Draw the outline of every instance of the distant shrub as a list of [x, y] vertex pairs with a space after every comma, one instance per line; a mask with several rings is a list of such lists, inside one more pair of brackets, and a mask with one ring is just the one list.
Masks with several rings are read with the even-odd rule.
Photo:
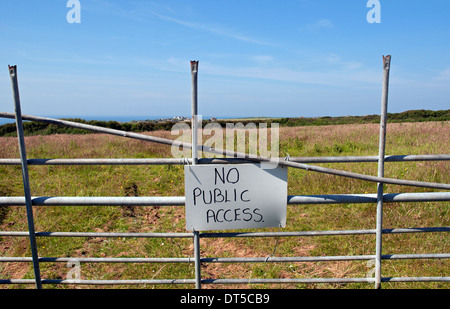
[[[346, 116], [332, 117], [328, 116], [307, 118], [305, 117], [275, 118], [271, 120], [264, 119], [240, 120], [220, 120], [214, 121], [225, 129], [226, 123], [235, 122], [239, 122], [245, 124], [250, 123], [269, 123], [275, 121], [281, 126], [287, 127], [304, 126], [315, 126], [345, 124], [374, 123], [379, 122], [380, 115], [365, 115], [363, 116]], [[83, 119], [75, 118], [70, 118], [65, 120], [118, 130], [134, 132], [141, 132], [163, 130], [170, 130], [176, 122], [172, 121], [159, 122], [153, 121], [131, 122], [123, 123], [115, 121], [103, 121], [93, 120], [87, 121]], [[411, 110], [399, 113], [388, 113], [387, 118], [388, 122], [411, 122], [434, 121], [450, 121], [450, 110], [441, 110], [435, 111], [434, 110]], [[73, 134], [86, 134], [93, 133], [92, 131], [33, 121], [26, 121], [23, 123], [25, 135]], [[14, 123], [9, 123], [0, 126], [0, 136], [16, 136], [16, 127]], [[203, 125], [209, 122], [204, 120]]]

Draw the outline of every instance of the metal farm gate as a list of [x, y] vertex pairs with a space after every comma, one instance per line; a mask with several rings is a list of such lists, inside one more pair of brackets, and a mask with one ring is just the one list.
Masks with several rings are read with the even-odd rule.
[[[428, 254], [404, 254], [382, 255], [382, 238], [383, 234], [406, 233], [450, 232], [450, 226], [383, 229], [382, 225], [383, 211], [383, 203], [439, 201], [450, 201], [450, 192], [410, 193], [387, 194], [383, 192], [383, 183], [449, 190], [450, 184], [443, 184], [384, 178], [384, 162], [427, 161], [450, 160], [450, 154], [436, 155], [413, 155], [385, 156], [385, 144], [390, 55], [383, 59], [383, 81], [379, 149], [379, 156], [334, 157], [280, 158], [277, 163], [284, 166], [374, 182], [378, 184], [376, 194], [295, 195], [287, 196], [287, 205], [309, 204], [373, 203], [377, 205], [376, 224], [375, 229], [281, 232], [209, 233], [203, 232], [169, 233], [125, 233], [77, 232], [35, 232], [32, 206], [71, 206], [75, 205], [96, 206], [100, 205], [119, 206], [129, 205], [136, 206], [152, 206], [185, 205], [185, 197], [173, 196], [133, 197], [32, 197], [30, 193], [28, 170], [28, 165], [113, 165], [184, 164], [262, 162], [270, 160], [263, 157], [251, 158], [243, 154], [197, 145], [197, 81], [198, 61], [191, 61], [192, 87], [192, 144], [156, 137], [49, 118], [21, 115], [16, 66], [9, 66], [16, 114], [0, 113], [1, 117], [16, 119], [17, 133], [19, 143], [20, 159], [0, 159], [0, 165], [21, 165], [22, 169], [24, 197], [0, 197], [0, 206], [25, 206], [27, 211], [28, 231], [0, 231], [0, 237], [29, 237], [32, 257], [0, 257], [0, 262], [29, 262], [33, 264], [35, 279], [0, 279], [0, 283], [5, 285], [22, 284], [34, 284], [39, 289], [45, 284], [108, 285], [173, 284], [194, 284], [198, 290], [204, 284], [248, 284], [250, 279], [202, 279], [200, 264], [205, 263], [311, 262], [334, 261], [374, 261], [375, 277], [351, 278], [317, 278], [293, 279], [279, 278], [275, 279], [251, 278], [251, 284], [294, 283], [369, 283], [379, 290], [382, 282], [450, 282], [450, 276], [436, 277], [381, 277], [381, 265], [383, 260], [411, 259], [449, 259], [450, 253]], [[40, 121], [174, 146], [192, 147], [192, 159], [167, 158], [159, 159], [27, 159], [22, 120]], [[201, 239], [233, 237], [295, 237], [337, 235], [362, 235], [364, 234], [376, 235], [375, 254], [367, 255], [291, 257], [200, 257]], [[135, 258], [43, 257], [38, 255], [36, 237], [107, 237], [162, 238], [188, 238], [193, 240], [194, 250], [194, 258]], [[72, 261], [99, 263], [193, 263], [195, 267], [195, 279], [176, 279], [82, 280], [56, 279], [41, 279], [40, 263], [57, 262], [67, 263]], [[371, 176], [311, 165], [308, 163], [330, 163], [333, 162], [378, 162], [378, 176]], [[201, 159], [197, 158], [197, 150], [226, 154], [228, 158]]]

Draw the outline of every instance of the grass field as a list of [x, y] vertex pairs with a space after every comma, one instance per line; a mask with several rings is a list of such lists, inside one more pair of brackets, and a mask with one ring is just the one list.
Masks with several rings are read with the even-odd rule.
[[[29, 166], [31, 196], [184, 196], [184, 178], [183, 167], [178, 165], [166, 166], [151, 165], [147, 166]], [[184, 232], [184, 207], [176, 206], [153, 207], [73, 206], [34, 206], [36, 231], [93, 232]], [[280, 156], [341, 156], [378, 155], [379, 125], [370, 123], [326, 126], [280, 127]], [[193, 247], [191, 239], [37, 237], [39, 257], [193, 257]], [[166, 146], [101, 134], [77, 135], [61, 135], [29, 136], [26, 140], [28, 158], [146, 158], [171, 157], [170, 147]], [[225, 264], [211, 263], [202, 265], [202, 278], [316, 278], [367, 277], [374, 266], [366, 261], [339, 261], [331, 262]], [[287, 224], [283, 231], [301, 231], [375, 229], [376, 204], [342, 204], [338, 205], [288, 205]], [[450, 121], [388, 124], [386, 148], [386, 155], [425, 154], [449, 154]], [[375, 255], [375, 235], [354, 235], [349, 236], [293, 237], [279, 238], [274, 256]], [[194, 278], [194, 264], [122, 263], [81, 263], [81, 280]], [[288, 169], [288, 195], [375, 193], [377, 184], [358, 180], [294, 169]], [[449, 226], [449, 202], [384, 204], [383, 228], [432, 227]], [[266, 257], [274, 252], [276, 238], [209, 238], [201, 240], [202, 257]], [[447, 233], [422, 233], [418, 234], [391, 234], [383, 236], [383, 254], [448, 253], [450, 248]], [[385, 177], [445, 183], [450, 183], [450, 165], [446, 161], [386, 163]], [[450, 265], [447, 259], [419, 260], [383, 261], [382, 275], [386, 277], [417, 276], [449, 276]], [[23, 190], [20, 166], [0, 166], [0, 196], [23, 196]], [[25, 206], [0, 207], [0, 231], [27, 231]], [[297, 284], [264, 286], [263, 285], [204, 285], [203, 288], [373, 288], [372, 284]], [[0, 256], [31, 256], [27, 237], [0, 237]], [[31, 263], [0, 263], [0, 279], [34, 278]], [[65, 279], [70, 269], [65, 263], [40, 263], [42, 277], [47, 279]], [[376, 176], [377, 163], [320, 164], [319, 165]], [[12, 137], [0, 137], [0, 158], [19, 158], [17, 138]], [[449, 288], [448, 283], [430, 282], [413, 283], [383, 283], [383, 288]], [[385, 193], [434, 191], [429, 189], [386, 185]], [[103, 288], [98, 286], [45, 285], [44, 288]], [[185, 288], [194, 286], [176, 285], [157, 285], [144, 288]], [[152, 135], [173, 138], [168, 131], [154, 131]], [[35, 288], [33, 285], [0, 286], [0, 288]], [[116, 288], [139, 288], [145, 286], [116, 286]], [[279, 229], [265, 229], [273, 232]]]

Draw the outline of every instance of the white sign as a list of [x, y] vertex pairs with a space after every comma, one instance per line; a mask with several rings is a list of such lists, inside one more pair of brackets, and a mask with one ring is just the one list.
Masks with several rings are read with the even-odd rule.
[[186, 229], [192, 231], [257, 228], [272, 227], [284, 227], [286, 223], [287, 193], [287, 168], [280, 166], [268, 169], [263, 169], [260, 164], [247, 164], [225, 165], [213, 164], [209, 165], [185, 165]]

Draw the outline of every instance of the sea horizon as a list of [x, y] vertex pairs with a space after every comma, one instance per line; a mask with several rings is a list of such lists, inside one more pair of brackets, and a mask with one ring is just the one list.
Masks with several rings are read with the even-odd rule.
[[[103, 115], [99, 116], [94, 115], [88, 116], [89, 115], [79, 116], [81, 115], [76, 116], [72, 115], [45, 115], [40, 117], [45, 117], [55, 119], [82, 119], [88, 121], [94, 120], [103, 121], [116, 121], [120, 122], [143, 121], [147, 120], [170, 119], [179, 116], [189, 118], [192, 116], [188, 115], [169, 115], [163, 116], [165, 115], [153, 116], [140, 116], [134, 115], [136, 116], [113, 115], [107, 116]], [[9, 118], [0, 118], [0, 125], [8, 123], [15, 123], [15, 119]], [[216, 119], [242, 118], [247, 118], [244, 116], [217, 116]], [[208, 119], [212, 118], [212, 116], [201, 115], [203, 119]]]

